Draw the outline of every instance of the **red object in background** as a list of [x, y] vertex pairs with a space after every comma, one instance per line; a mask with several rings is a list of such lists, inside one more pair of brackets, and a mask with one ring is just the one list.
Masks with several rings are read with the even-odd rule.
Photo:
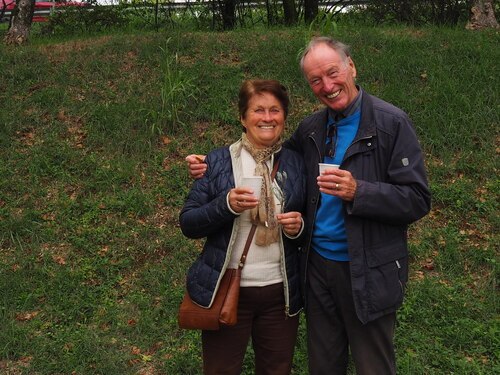
[[[33, 22], [45, 22], [48, 20], [48, 16], [56, 9], [67, 7], [84, 7], [89, 4], [85, 2], [77, 2], [73, 1], [59, 2], [49, 1], [35, 0], [35, 8], [33, 18]], [[16, 1], [14, 0], [0, 0], [0, 13], [4, 6], [6, 5], [4, 18], [5, 17], [9, 19], [11, 13], [14, 9]]]

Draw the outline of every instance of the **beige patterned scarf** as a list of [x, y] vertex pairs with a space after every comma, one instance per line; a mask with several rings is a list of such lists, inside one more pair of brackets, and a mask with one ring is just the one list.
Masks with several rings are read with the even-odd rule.
[[271, 172], [266, 162], [275, 153], [281, 149], [282, 141], [281, 139], [271, 147], [260, 149], [255, 147], [248, 139], [245, 133], [242, 134], [242, 146], [249, 152], [256, 162], [255, 175], [263, 177], [263, 182], [261, 190], [261, 198], [258, 206], [250, 211], [251, 222], [257, 225], [255, 237], [255, 243], [260, 246], [266, 246], [278, 241], [279, 235], [279, 228], [275, 213], [275, 209], [274, 195], [272, 189]]

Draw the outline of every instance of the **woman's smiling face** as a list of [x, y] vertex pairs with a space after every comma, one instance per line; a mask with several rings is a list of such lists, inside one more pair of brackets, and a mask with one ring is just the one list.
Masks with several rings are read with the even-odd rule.
[[272, 146], [279, 140], [283, 132], [285, 123], [285, 112], [279, 100], [273, 95], [266, 92], [258, 94], [254, 94], [250, 99], [248, 103], [248, 108], [241, 120], [242, 125], [245, 127], [248, 140], [257, 148], [263, 148]]

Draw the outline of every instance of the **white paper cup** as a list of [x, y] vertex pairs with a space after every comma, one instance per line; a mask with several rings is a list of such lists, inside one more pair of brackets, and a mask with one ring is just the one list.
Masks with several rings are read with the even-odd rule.
[[250, 177], [243, 177], [241, 183], [241, 187], [245, 187], [250, 188], [254, 191], [254, 196], [260, 199], [261, 193], [261, 189], [263, 178], [262, 176], [252, 176]]
[[321, 175], [323, 174], [325, 170], [330, 169], [338, 169], [339, 167], [339, 165], [335, 164], [322, 163], [318, 163], [319, 165], [319, 174]]

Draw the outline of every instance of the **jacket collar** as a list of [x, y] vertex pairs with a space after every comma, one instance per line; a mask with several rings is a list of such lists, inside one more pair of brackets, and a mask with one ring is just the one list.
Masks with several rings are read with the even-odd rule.
[[[354, 144], [363, 139], [368, 139], [376, 136], [376, 127], [373, 106], [373, 97], [363, 90], [362, 93], [361, 112], [361, 116], [358, 130], [352, 144]], [[324, 151], [326, 135], [326, 125], [328, 120], [329, 112], [327, 106], [313, 114], [314, 117], [311, 122], [313, 124], [308, 133], [308, 137], [314, 143], [318, 153], [319, 160]], [[354, 148], [349, 147], [346, 151], [344, 158], [345, 159], [349, 157], [356, 152]]]
[[[362, 97], [361, 106], [361, 116], [358, 131], [355, 137], [354, 141], [364, 138], [371, 137], [376, 135], [376, 129], [374, 117], [373, 102], [372, 96], [365, 91], [359, 86], [360, 93]], [[317, 112], [318, 119], [315, 123], [316, 125], [309, 134], [309, 137], [313, 138], [319, 148], [323, 146], [321, 145], [325, 142], [326, 136], [326, 128], [325, 124], [328, 122], [329, 111], [327, 107]]]
[[350, 116], [359, 110], [360, 110], [362, 99], [363, 93], [359, 85], [356, 85], [357, 89], [358, 89], [358, 93], [352, 102], [342, 111], [337, 112], [330, 108], [328, 108], [329, 121], [338, 121], [342, 119]]

